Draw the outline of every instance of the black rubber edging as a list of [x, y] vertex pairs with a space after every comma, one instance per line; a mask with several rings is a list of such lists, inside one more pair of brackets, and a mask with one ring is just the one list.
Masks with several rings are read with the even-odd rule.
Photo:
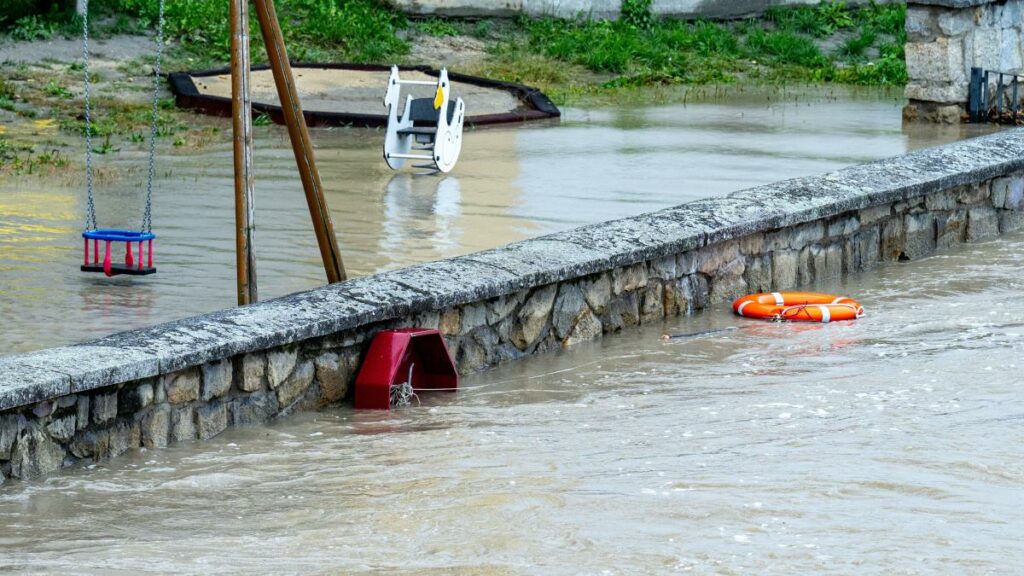
[[[511, 93], [523, 104], [524, 111], [466, 116], [467, 125], [478, 126], [518, 122], [561, 117], [561, 111], [541, 90], [524, 85], [457, 73], [449, 72], [450, 80], [482, 87], [498, 89]], [[177, 106], [216, 116], [230, 117], [232, 103], [230, 98], [201, 94], [191, 78], [230, 74], [230, 67], [196, 72], [177, 72], [168, 74], [168, 80]], [[308, 126], [336, 126], [381, 127], [387, 124], [387, 115], [330, 112], [303, 110]], [[292, 69], [316, 68], [367, 71], [389, 71], [392, 66], [373, 64], [330, 63], [294, 63]], [[253, 101], [252, 106], [253, 114], [266, 114], [274, 123], [285, 124], [281, 106]], [[401, 67], [405, 71], [417, 71], [437, 77], [439, 70], [420, 65]], [[253, 71], [261, 71], [269, 69], [268, 65], [252, 66]]]

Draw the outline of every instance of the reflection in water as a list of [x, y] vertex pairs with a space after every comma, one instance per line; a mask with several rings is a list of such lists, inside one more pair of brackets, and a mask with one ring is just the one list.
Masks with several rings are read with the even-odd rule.
[[[583, 224], [623, 217], [786, 178], [815, 174], [955, 139], [994, 127], [914, 127], [908, 132], [901, 131], [901, 99], [878, 91], [808, 91], [775, 95], [741, 91], [724, 100], [691, 104], [566, 110], [562, 121], [468, 131], [456, 175], [445, 179], [390, 172], [380, 157], [380, 130], [314, 129], [318, 163], [348, 272], [355, 276], [467, 253]], [[0, 355], [83, 340], [235, 305], [231, 143], [226, 140], [193, 154], [168, 146], [161, 148], [153, 200], [159, 274], [152, 277], [109, 280], [77, 272], [85, 201], [81, 183], [26, 175], [0, 180]], [[271, 126], [258, 128], [256, 150], [255, 246], [261, 297], [269, 298], [321, 285], [325, 278], [285, 129]], [[122, 152], [97, 158], [98, 174], [123, 174], [97, 183], [97, 209], [103, 226], [137, 227], [144, 200], [144, 147], [122, 142]]]
[[[230, 430], [213, 440], [154, 451], [137, 451], [92, 469], [72, 468], [38, 483], [12, 482], [0, 487], [0, 567], [35, 573], [127, 573], [620, 574], [1007, 574], [1024, 563], [1024, 459], [1024, 401], [1019, 374], [1024, 356], [1024, 235], [956, 249], [922, 261], [887, 264], [846, 281], [816, 286], [816, 290], [854, 295], [869, 311], [862, 321], [819, 325], [763, 323], [737, 317], [726, 306], [506, 366], [465, 379], [458, 394], [423, 394], [423, 405], [386, 413], [341, 407], [285, 419], [272, 426]], [[661, 342], [662, 331], [685, 333], [735, 327], [703, 338]]]
[[383, 229], [380, 252], [386, 254], [402, 253], [424, 247], [439, 253], [451, 252], [458, 249], [462, 235], [458, 220], [461, 214], [461, 195], [459, 181], [456, 177], [437, 174], [423, 174], [399, 173], [392, 177], [385, 189]]

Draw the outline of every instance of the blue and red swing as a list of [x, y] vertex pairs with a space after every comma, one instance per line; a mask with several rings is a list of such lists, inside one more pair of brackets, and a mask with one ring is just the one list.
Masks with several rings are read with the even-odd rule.
[[[157, 51], [154, 69], [151, 127], [145, 209], [140, 230], [98, 228], [93, 197], [92, 142], [92, 129], [90, 113], [90, 94], [88, 32], [88, 0], [85, 0], [83, 8], [84, 100], [84, 111], [86, 151], [87, 216], [85, 229], [82, 234], [83, 240], [83, 261], [81, 272], [101, 272], [109, 277], [117, 275], [147, 275], [156, 273], [154, 265], [154, 241], [156, 237], [152, 230], [151, 211], [155, 156], [155, 143], [157, 131], [159, 89], [161, 77], [160, 68], [163, 49], [164, 0], [160, 0], [157, 36]], [[114, 262], [113, 245], [122, 245], [126, 248], [123, 262]], [[101, 257], [101, 241], [103, 244]]]

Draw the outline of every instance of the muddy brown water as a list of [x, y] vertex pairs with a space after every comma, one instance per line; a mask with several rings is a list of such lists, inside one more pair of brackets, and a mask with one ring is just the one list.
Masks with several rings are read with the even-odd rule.
[[[138, 451], [102, 465], [73, 468], [36, 483], [11, 483], [0, 488], [0, 569], [26, 573], [337, 574], [1015, 574], [1024, 562], [1024, 398], [1020, 374], [1024, 364], [1024, 236], [1010, 236], [914, 262], [882, 265], [843, 284], [818, 285], [819, 290], [856, 295], [869, 313], [858, 322], [821, 325], [769, 324], [736, 317], [723, 307], [508, 366], [462, 380], [463, 391], [422, 396], [422, 404], [388, 413], [360, 412], [344, 407], [289, 418], [269, 427], [230, 430], [213, 440], [155, 451]], [[731, 331], [663, 343], [661, 332], [687, 333], [727, 328]]]
[[[472, 252], [588, 223], [618, 218], [791, 177], [815, 174], [968, 136], [962, 127], [901, 129], [899, 95], [882, 91], [800, 90], [783, 93], [742, 92], [695, 103], [565, 110], [563, 121], [467, 131], [461, 160], [452, 175], [442, 177], [390, 172], [381, 159], [382, 131], [361, 129], [313, 130], [318, 161], [348, 272], [360, 275]], [[0, 355], [84, 341], [121, 330], [146, 326], [235, 305], [231, 143], [225, 138], [199, 151], [184, 152], [161, 141], [153, 214], [158, 271], [154, 277], [108, 279], [79, 272], [85, 196], [78, 173], [63, 177], [3, 176], [0, 185]], [[282, 127], [258, 127], [256, 147], [256, 247], [260, 296], [264, 299], [318, 286], [325, 280], [292, 154]], [[144, 146], [123, 142], [120, 153], [96, 156], [100, 171], [115, 170], [126, 177], [99, 178], [95, 197], [101, 227], [138, 227], [144, 198]], [[61, 136], [53, 126], [34, 137], [41, 142]]]

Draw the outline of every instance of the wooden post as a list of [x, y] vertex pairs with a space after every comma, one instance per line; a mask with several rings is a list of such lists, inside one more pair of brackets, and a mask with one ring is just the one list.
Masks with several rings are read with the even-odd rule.
[[237, 292], [239, 306], [257, 302], [256, 262], [253, 247], [253, 196], [254, 182], [252, 161], [253, 135], [251, 110], [248, 0], [231, 0], [230, 10], [233, 137], [235, 200]]
[[300, 176], [302, 182], [314, 229], [329, 284], [345, 280], [346, 275], [328, 207], [325, 200], [321, 181], [316, 165], [312, 146], [289, 61], [287, 55], [273, 0], [254, 0], [262, 35], [267, 48], [268, 56]]

